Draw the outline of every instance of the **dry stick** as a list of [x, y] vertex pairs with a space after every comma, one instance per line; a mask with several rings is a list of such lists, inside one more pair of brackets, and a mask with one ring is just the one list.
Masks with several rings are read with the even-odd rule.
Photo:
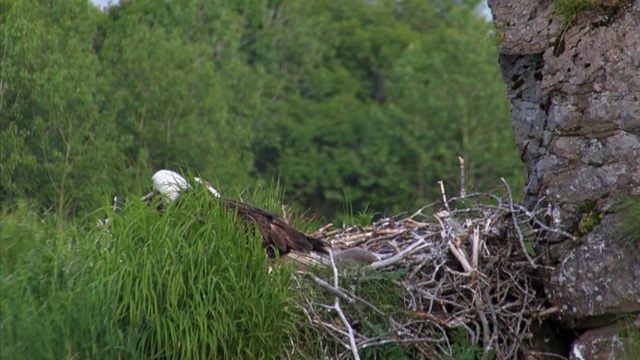
[[[445, 238], [445, 240], [451, 253], [453, 254], [463, 267], [467, 273], [471, 273], [473, 269], [469, 263], [465, 256], [455, 245], [451, 239], [447, 238]], [[446, 228], [445, 230], [444, 225], [441, 220], [440, 223], [441, 227], [442, 225], [443, 231], [443, 235], [445, 234]], [[464, 274], [467, 275], [469, 274]]]
[[548, 308], [544, 310], [537, 313], [537, 316], [541, 318], [543, 318], [550, 315], [555, 313], [559, 311], [559, 307], [557, 306], [553, 306], [555, 307]]
[[[446, 229], [442, 221], [439, 216], [435, 216], [439, 222], [443, 230], [442, 235], [448, 246], [451, 253], [453, 254], [463, 267], [468, 274], [473, 270], [471, 266], [463, 253], [459, 251], [459, 250], [451, 240], [446, 237]], [[444, 192], [444, 187], [441, 186], [441, 190], [443, 195], [443, 199], [447, 200]], [[450, 212], [446, 215], [449, 216]]]
[[[494, 332], [498, 332], [499, 331], [499, 327], [494, 305], [493, 304], [490, 296], [487, 289], [486, 288], [481, 292], [485, 299], [485, 302], [490, 310], [492, 323], [493, 324]], [[492, 336], [494, 344], [494, 348], [498, 354], [499, 352], [500, 354], [500, 349], [497, 336]]]
[[451, 211], [449, 205], [447, 201], [444, 185], [442, 180], [441, 180], [437, 182], [440, 186], [442, 196], [444, 205], [448, 212], [450, 213]]
[[465, 276], [469, 276], [473, 270], [471, 266], [463, 253], [459, 251], [459, 250], [452, 241], [448, 240], [447, 241], [449, 249], [454, 256], [460, 263], [463, 267], [466, 273], [467, 274], [458, 273], [461, 275]]
[[373, 233], [371, 232], [367, 232], [365, 233], [357, 234], [341, 240], [342, 245], [349, 247], [353, 247], [360, 244], [361, 243], [366, 241]]
[[340, 233], [344, 233], [345, 231], [346, 230], [342, 228], [338, 228], [336, 229], [335, 229], [326, 233], [322, 234], [324, 238], [325, 237], [330, 237], [336, 235]]
[[313, 273], [309, 272], [304, 272], [304, 274], [308, 276], [315, 282], [319, 285], [335, 295], [336, 295], [342, 298], [348, 302], [352, 304], [356, 302], [355, 299], [352, 298], [344, 292], [339, 288], [334, 287], [328, 283], [314, 275]]
[[[521, 311], [517, 313], [519, 314], [518, 315], [515, 319], [516, 323], [516, 332], [514, 332], [514, 335], [517, 335], [524, 334], [525, 332], [528, 328], [527, 321], [523, 318], [523, 314], [526, 309], [526, 303], [523, 302]], [[514, 357], [518, 349], [517, 348], [517, 347], [513, 346], [512, 352]], [[519, 342], [523, 339], [519, 338], [518, 341]], [[518, 330], [522, 330], [521, 332]]]
[[571, 234], [562, 230], [554, 228], [552, 228], [546, 225], [535, 216], [535, 214], [534, 214], [529, 211], [523, 206], [518, 204], [514, 204], [514, 206], [518, 208], [519, 210], [523, 212], [532, 220], [537, 224], [543, 229], [566, 237], [571, 239], [572, 240], [577, 240], [577, 238]]
[[[444, 340], [425, 337], [421, 338], [407, 339], [402, 339], [402, 343], [424, 342], [435, 343], [440, 343], [444, 342]], [[396, 339], [384, 339], [380, 340], [372, 339], [367, 340], [367, 341], [363, 347], [364, 348], [365, 347], [376, 346], [385, 344], [396, 341], [394, 340]]]
[[476, 226], [474, 229], [472, 243], [472, 267], [477, 270], [478, 268], [479, 249], [480, 247], [479, 245], [480, 241], [479, 230], [479, 226]]
[[[432, 276], [432, 279], [434, 279], [436, 274], [439, 272], [440, 268], [446, 264], [446, 262], [439, 263], [436, 267]], [[433, 304], [435, 300], [435, 296], [431, 296], [433, 297], [429, 298], [430, 302], [428, 310], [428, 313], [431, 313], [433, 308]], [[437, 286], [436, 289], [437, 290], [442, 288], [442, 285], [446, 278], [442, 277], [439, 281]]]
[[427, 247], [431, 245], [431, 244], [425, 242], [424, 238], [420, 238], [420, 240], [414, 243], [395, 255], [389, 258], [383, 260], [377, 261], [368, 266], [374, 269], [378, 269], [386, 267], [394, 264], [399, 262], [412, 252], [415, 251], [420, 250]]
[[489, 324], [486, 315], [482, 309], [484, 304], [481, 298], [481, 294], [477, 294], [475, 303], [477, 313], [480, 318], [481, 326], [482, 324], [483, 346], [483, 359], [488, 359], [488, 353], [491, 347], [490, 341], [491, 337], [491, 332], [489, 328]]
[[[334, 307], [348, 331], [350, 346], [355, 360], [360, 360], [358, 349], [355, 340], [354, 333], [353, 329], [348, 321], [341, 308], [339, 302], [339, 297], [335, 296]], [[338, 277], [338, 271], [335, 262], [333, 251], [329, 250], [330, 259], [334, 277], [334, 286], [336, 289], [339, 288]]]
[[424, 206], [419, 209], [410, 216], [407, 218], [412, 219], [418, 215], [423, 215], [421, 216], [427, 217], [421, 212], [427, 208], [431, 207], [435, 204], [431, 204]]
[[314, 234], [321, 234], [325, 232], [327, 230], [333, 226], [333, 223], [330, 223], [317, 230]]
[[408, 276], [408, 279], [412, 279], [413, 278], [421, 271], [423, 267], [427, 265], [428, 262], [431, 263], [433, 259], [429, 258], [424, 258], [419, 264]]
[[509, 199], [509, 209], [513, 220], [514, 226], [518, 234], [518, 239], [522, 250], [525, 257], [530, 264], [534, 269], [538, 267], [533, 260], [528, 253], [528, 252], [524, 243], [524, 240], [522, 232], [519, 227], [515, 212], [512, 195], [511, 190], [508, 184], [504, 178], [500, 178], [506, 188], [508, 193]]
[[371, 303], [368, 301], [362, 298], [355, 295], [354, 294], [354, 298], [359, 301], [366, 305], [371, 309], [381, 316], [385, 316], [390, 319], [393, 320], [390, 315], [386, 313], [379, 309]]
[[[339, 328], [338, 326], [328, 322], [320, 320], [317, 320], [317, 323], [321, 325], [331, 329], [341, 336], [349, 337], [349, 336], [348, 332], [344, 330]], [[345, 348], [345, 349], [349, 350], [351, 349], [349, 345], [342, 340], [343, 339], [336, 338]], [[333, 310], [334, 308], [333, 306], [327, 305], [321, 305], [324, 307], [328, 309]]]
[[348, 333], [347, 333], [333, 325], [327, 322], [321, 321], [316, 321], [315, 324], [325, 328], [333, 331], [327, 331], [328, 334], [333, 337], [333, 339], [341, 345], [346, 349], [350, 349], [350, 346], [343, 341], [338, 335], [341, 335], [348, 336]]
[[[393, 328], [399, 331], [399, 338], [384, 336], [368, 339], [354, 330], [354, 338], [359, 349], [371, 346], [379, 340], [402, 344], [405, 340], [418, 338], [418, 334], [430, 334], [440, 328], [439, 321], [445, 327], [463, 325], [474, 331], [478, 342], [483, 343], [483, 333], [490, 335], [484, 349], [492, 347], [501, 358], [524, 350], [521, 337], [528, 328], [527, 321], [538, 316], [543, 307], [531, 292], [526, 271], [532, 268], [525, 258], [515, 260], [504, 257], [505, 246], [485, 242], [482, 234], [491, 232], [498, 226], [504, 226], [505, 222], [496, 220], [499, 215], [509, 211], [508, 202], [498, 200], [499, 206], [480, 206], [473, 210], [485, 215], [469, 225], [470, 255], [463, 254], [469, 263], [473, 264], [473, 252], [474, 230], [479, 229], [477, 276], [473, 281], [491, 282], [491, 290], [487, 290], [482, 299], [476, 300], [467, 293], [464, 285], [456, 291], [456, 287], [469, 281], [458, 277], [473, 275], [454, 272], [447, 268], [443, 262], [450, 251], [448, 242], [430, 243], [430, 237], [439, 233], [437, 223], [426, 223], [417, 229], [413, 223], [404, 224], [401, 220], [392, 226], [387, 218], [376, 223], [377, 229], [341, 229], [335, 233], [341, 238], [333, 241], [339, 244], [346, 238], [368, 232], [374, 232], [364, 243], [365, 248], [374, 249], [392, 257], [418, 242], [421, 237], [430, 245], [423, 244], [406, 253], [395, 265], [406, 267], [410, 276], [403, 276], [408, 282], [393, 281], [395, 285], [407, 290], [405, 294], [406, 308], [411, 310], [415, 304], [417, 309], [442, 310], [433, 315], [434, 321], [424, 317], [420, 312], [413, 314], [410, 322], [398, 323], [392, 320]], [[328, 324], [322, 326], [326, 336], [341, 338], [335, 343], [340, 345], [339, 358], [352, 357], [353, 347], [349, 345], [347, 328], [340, 323], [337, 328]], [[445, 343], [433, 344], [431, 351], [428, 346], [417, 344], [415, 350], [429, 358], [443, 358], [430, 352], [434, 349], [446, 350]], [[378, 314], [383, 311], [366, 303], [346, 289], [341, 289], [342, 293], [354, 300], [357, 305], [363, 304], [365, 309]], [[496, 261], [500, 267], [522, 264], [522, 268], [506, 269], [502, 268], [497, 272], [482, 273], [482, 269]], [[529, 220], [515, 203], [511, 219], [506, 217], [506, 226], [512, 223], [514, 213], [518, 222]], [[441, 222], [443, 240], [451, 237], [447, 234], [450, 225], [446, 215], [442, 215]], [[398, 233], [389, 236], [379, 236], [388, 229]], [[511, 295], [520, 300], [507, 302], [505, 298]], [[315, 305], [304, 305], [308, 310], [313, 314]], [[433, 280], [436, 273], [441, 275], [440, 282]], [[387, 243], [386, 239], [393, 239], [394, 247]], [[356, 307], [357, 317], [362, 318], [362, 313]], [[325, 307], [333, 310], [336, 306], [329, 304]], [[427, 261], [424, 273], [419, 271]], [[480, 257], [487, 252], [487, 261]], [[516, 240], [508, 242], [517, 247]], [[485, 303], [478, 308], [474, 303]], [[421, 246], [430, 246], [419, 252]], [[501, 343], [497, 344], [499, 331]], [[482, 310], [485, 320], [480, 319]], [[319, 320], [313, 320], [317, 327]], [[522, 280], [526, 284], [517, 284]], [[532, 209], [531, 214], [538, 213]], [[453, 203], [453, 198], [447, 202]]]
[[466, 185], [465, 176], [466, 178], [465, 171], [465, 165], [464, 160], [463, 158], [459, 156], [458, 158], [459, 160], [461, 176], [461, 182], [460, 197], [463, 198], [466, 196]]
[[438, 298], [438, 294], [430, 294], [425, 290], [417, 287], [413, 285], [404, 285], [396, 280], [391, 281], [397, 285], [402, 286], [409, 291], [414, 290], [418, 292], [423, 297], [428, 299], [432, 299], [440, 303], [449, 305], [455, 308], [462, 310], [466, 310], [468, 308], [462, 304], [458, 302], [447, 300], [444, 298]]

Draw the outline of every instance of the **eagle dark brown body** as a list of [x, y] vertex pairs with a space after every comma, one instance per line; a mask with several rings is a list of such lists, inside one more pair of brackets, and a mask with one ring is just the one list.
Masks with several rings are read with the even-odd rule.
[[[201, 183], [206, 186], [210, 193], [228, 209], [232, 211], [236, 211], [246, 230], [256, 228], [260, 233], [263, 239], [263, 246], [270, 258], [275, 258], [277, 253], [283, 255], [292, 251], [307, 253], [313, 251], [328, 254], [325, 244], [319, 240], [301, 233], [275, 214], [248, 204], [221, 197], [218, 191], [205, 181], [195, 177], [196, 182]], [[174, 201], [182, 190], [186, 190], [190, 187], [182, 176], [172, 171], [166, 170], [159, 170], [152, 178], [154, 185], [154, 191], [143, 198], [144, 202], [150, 200], [158, 194], [162, 194], [166, 203]]]
[[276, 251], [280, 254], [285, 254], [291, 251], [296, 251], [306, 253], [313, 251], [328, 254], [323, 242], [300, 232], [287, 223], [280, 217], [273, 213], [253, 206], [248, 204], [229, 199], [222, 198], [220, 199], [229, 210], [236, 211], [238, 216], [247, 228], [254, 225], [260, 233], [263, 239], [263, 245], [266, 249], [268, 256], [273, 259], [276, 255]]

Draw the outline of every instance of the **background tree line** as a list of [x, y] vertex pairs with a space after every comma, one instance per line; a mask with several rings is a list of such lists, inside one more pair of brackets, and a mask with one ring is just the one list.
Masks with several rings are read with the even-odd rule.
[[500, 175], [518, 189], [523, 180], [509, 121], [508, 107], [497, 63], [497, 49], [490, 37], [491, 26], [474, 11], [479, 1], [452, 0], [308, 1], [282, 0], [133, 0], [102, 12], [84, 0], [0, 0], [0, 206], [4, 207], [26, 197], [39, 209], [66, 216], [85, 216], [102, 204], [105, 194], [140, 194], [149, 186], [151, 173], [160, 168], [180, 168], [196, 171], [217, 182], [224, 193], [251, 186], [257, 181], [279, 178], [290, 201], [333, 219], [345, 206], [390, 214], [434, 200], [438, 195], [437, 180], [445, 180], [453, 193], [458, 182], [458, 154], [466, 158], [469, 187], [480, 191], [499, 184]]

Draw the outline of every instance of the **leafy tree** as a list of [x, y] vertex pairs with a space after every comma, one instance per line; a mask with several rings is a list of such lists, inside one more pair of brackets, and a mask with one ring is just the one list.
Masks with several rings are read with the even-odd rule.
[[495, 171], [513, 181], [519, 177], [518, 162], [509, 127], [508, 108], [495, 59], [497, 50], [487, 40], [490, 28], [474, 11], [475, 1], [456, 5], [451, 2], [404, 2], [386, 1], [371, 3], [356, 1], [331, 2], [318, 0], [304, 7], [286, 2], [268, 27], [257, 35], [250, 49], [251, 59], [275, 75], [282, 83], [267, 112], [272, 115], [257, 122], [263, 136], [254, 138], [255, 167], [260, 176], [282, 176], [288, 193], [304, 203], [331, 216], [343, 209], [343, 202], [347, 201], [357, 208], [371, 207], [374, 211], [397, 212], [409, 206], [415, 197], [420, 204], [438, 196], [437, 180], [442, 180], [457, 187], [459, 175], [457, 156], [467, 159], [469, 186], [486, 191], [486, 185], [500, 184]]
[[88, 212], [103, 195], [96, 183], [116, 194], [138, 191], [155, 169], [167, 167], [194, 170], [219, 183], [225, 194], [235, 187], [245, 188], [258, 179], [280, 177], [290, 199], [333, 218], [348, 202], [354, 208], [390, 214], [438, 197], [437, 180], [458, 183], [457, 155], [466, 158], [470, 187], [482, 190], [497, 182], [496, 172], [515, 184], [521, 175], [509, 127], [506, 101], [495, 61], [497, 50], [486, 40], [491, 27], [474, 13], [476, 1], [310, 1], [146, 0], [126, 1], [104, 14], [81, 0], [64, 2], [17, 0], [1, 2], [0, 26], [2, 50], [0, 189], [3, 204], [24, 197], [35, 198], [40, 209], [53, 208], [61, 214], [80, 214]]
[[94, 184], [114, 185], [118, 178], [112, 174], [120, 161], [117, 148], [118, 139], [109, 119], [100, 118], [97, 104], [102, 100], [102, 81], [97, 75], [99, 64], [92, 47], [96, 21], [101, 15], [99, 11], [82, 1], [57, 2], [18, 0], [2, 17], [0, 28], [0, 46], [3, 50], [2, 73], [2, 116], [3, 139], [3, 170], [2, 193], [10, 199], [25, 196], [35, 197], [42, 208], [52, 208], [61, 215], [98, 206], [97, 199], [102, 196]]
[[497, 50], [485, 40], [490, 30], [489, 25], [478, 19], [472, 9], [462, 7], [451, 10], [448, 19], [405, 50], [402, 56], [395, 64], [391, 74], [390, 97], [392, 104], [397, 106], [390, 116], [400, 119], [399, 130], [408, 151], [405, 159], [411, 159], [406, 168], [411, 169], [410, 163], [414, 162], [416, 185], [421, 198], [426, 195], [435, 196], [437, 189], [435, 185], [437, 180], [445, 180], [450, 184], [457, 184], [459, 173], [457, 169], [457, 156], [465, 157], [467, 164], [468, 186], [480, 190], [487, 190], [487, 186], [499, 184], [499, 175], [507, 178], [514, 184], [520, 177], [519, 163], [509, 124], [508, 104], [502, 95], [504, 91], [495, 61]]
[[260, 87], [249, 82], [255, 78], [235, 53], [242, 31], [239, 15], [226, 11], [225, 4], [206, 1], [132, 1], [112, 10], [100, 56], [104, 64], [111, 72], [110, 90], [114, 95], [110, 100], [110, 105], [118, 111], [117, 120], [119, 131], [131, 135], [133, 140], [126, 150], [129, 165], [136, 169], [137, 178], [146, 181], [151, 170], [164, 167], [184, 167], [202, 171], [206, 175], [216, 174], [227, 181], [247, 179], [251, 157], [248, 144], [251, 140], [250, 120], [241, 104], [251, 101]]

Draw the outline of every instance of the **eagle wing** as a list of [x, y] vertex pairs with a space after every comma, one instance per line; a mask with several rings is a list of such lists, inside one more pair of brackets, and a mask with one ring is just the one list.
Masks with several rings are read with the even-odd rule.
[[237, 211], [238, 217], [245, 223], [245, 228], [249, 221], [257, 227], [261, 234], [263, 239], [263, 246], [266, 247], [270, 258], [275, 256], [274, 250], [277, 249], [282, 255], [292, 250], [302, 252], [316, 251], [326, 253], [325, 245], [322, 241], [308, 236], [300, 232], [287, 223], [280, 217], [273, 213], [253, 206], [248, 204], [229, 199], [223, 199], [225, 206], [230, 209]]

